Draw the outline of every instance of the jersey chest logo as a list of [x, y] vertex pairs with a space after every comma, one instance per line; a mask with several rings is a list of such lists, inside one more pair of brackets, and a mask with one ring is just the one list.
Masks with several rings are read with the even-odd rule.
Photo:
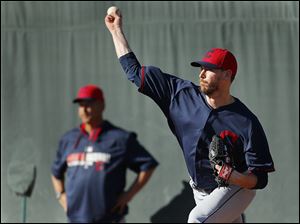
[[68, 155], [67, 159], [67, 163], [68, 167], [83, 166], [84, 169], [87, 169], [92, 166], [95, 166], [95, 171], [99, 171], [103, 170], [105, 163], [109, 163], [111, 156], [110, 154], [101, 152], [94, 152], [94, 150], [92, 146], [88, 146], [85, 151], [85, 152], [72, 153]]

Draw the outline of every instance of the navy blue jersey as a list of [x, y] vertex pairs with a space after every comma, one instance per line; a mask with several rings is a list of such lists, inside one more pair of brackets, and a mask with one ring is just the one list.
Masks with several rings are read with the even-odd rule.
[[208, 159], [208, 148], [214, 134], [220, 135], [234, 150], [235, 169], [240, 172], [248, 170], [254, 172], [270, 172], [274, 171], [274, 166], [265, 134], [261, 125], [257, 118], [239, 99], [235, 98], [235, 102], [229, 105], [214, 109], [206, 102], [205, 95], [200, 91], [198, 86], [193, 83], [165, 73], [156, 67], [150, 66], [141, 66], [132, 52], [123, 56], [119, 59], [128, 79], [133, 82], [139, 87], [139, 91], [153, 99], [160, 108], [166, 117], [171, 130], [176, 137], [182, 149], [189, 174], [197, 186], [203, 188], [215, 188], [217, 184], [214, 179], [213, 172]]
[[67, 212], [68, 217], [71, 222], [116, 221], [127, 213], [127, 211], [123, 214], [112, 214], [111, 210], [120, 195], [124, 190], [126, 183], [126, 172], [127, 168], [137, 173], [141, 171], [145, 171], [158, 165], [157, 161], [152, 157], [138, 141], [135, 133], [126, 131], [113, 125], [106, 120], [98, 129], [93, 130], [90, 136], [84, 131], [83, 125], [68, 132], [61, 138], [57, 152], [56, 158], [52, 166], [52, 174], [57, 178], [62, 180], [65, 174], [65, 185], [68, 205]]

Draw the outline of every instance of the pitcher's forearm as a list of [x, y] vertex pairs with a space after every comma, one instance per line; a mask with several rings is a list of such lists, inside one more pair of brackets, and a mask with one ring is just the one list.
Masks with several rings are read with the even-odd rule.
[[116, 53], [118, 57], [119, 58], [124, 55], [130, 52], [131, 52], [131, 50], [127, 41], [124, 35], [122, 30], [120, 29], [111, 32], [113, 40], [114, 45], [115, 47]]

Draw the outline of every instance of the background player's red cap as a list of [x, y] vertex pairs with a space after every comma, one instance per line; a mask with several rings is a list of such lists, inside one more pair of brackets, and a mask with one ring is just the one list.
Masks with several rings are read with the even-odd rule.
[[94, 85], [87, 85], [80, 88], [77, 94], [77, 96], [73, 101], [73, 103], [76, 103], [83, 100], [97, 100], [102, 102], [104, 101], [104, 97], [103, 92], [98, 86]]
[[233, 76], [235, 76], [237, 71], [237, 62], [235, 57], [231, 52], [226, 49], [218, 48], [212, 48], [211, 50], [206, 53], [202, 60], [193, 62], [190, 64], [195, 67], [199, 67], [203, 66], [204, 68], [215, 69], [221, 69], [228, 70], [228, 69], [232, 71]]

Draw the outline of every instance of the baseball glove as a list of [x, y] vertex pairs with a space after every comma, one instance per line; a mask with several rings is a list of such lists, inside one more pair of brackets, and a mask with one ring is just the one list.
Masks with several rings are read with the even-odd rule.
[[[210, 144], [209, 149], [209, 159], [214, 172], [215, 179], [218, 185], [218, 187], [223, 187], [228, 186], [228, 181], [233, 170], [234, 165], [233, 163], [233, 159], [232, 150], [228, 147], [225, 144], [223, 140], [220, 136], [216, 135], [214, 135]], [[215, 165], [217, 165], [221, 166], [220, 172], [218, 174], [217, 168], [216, 170]]]

